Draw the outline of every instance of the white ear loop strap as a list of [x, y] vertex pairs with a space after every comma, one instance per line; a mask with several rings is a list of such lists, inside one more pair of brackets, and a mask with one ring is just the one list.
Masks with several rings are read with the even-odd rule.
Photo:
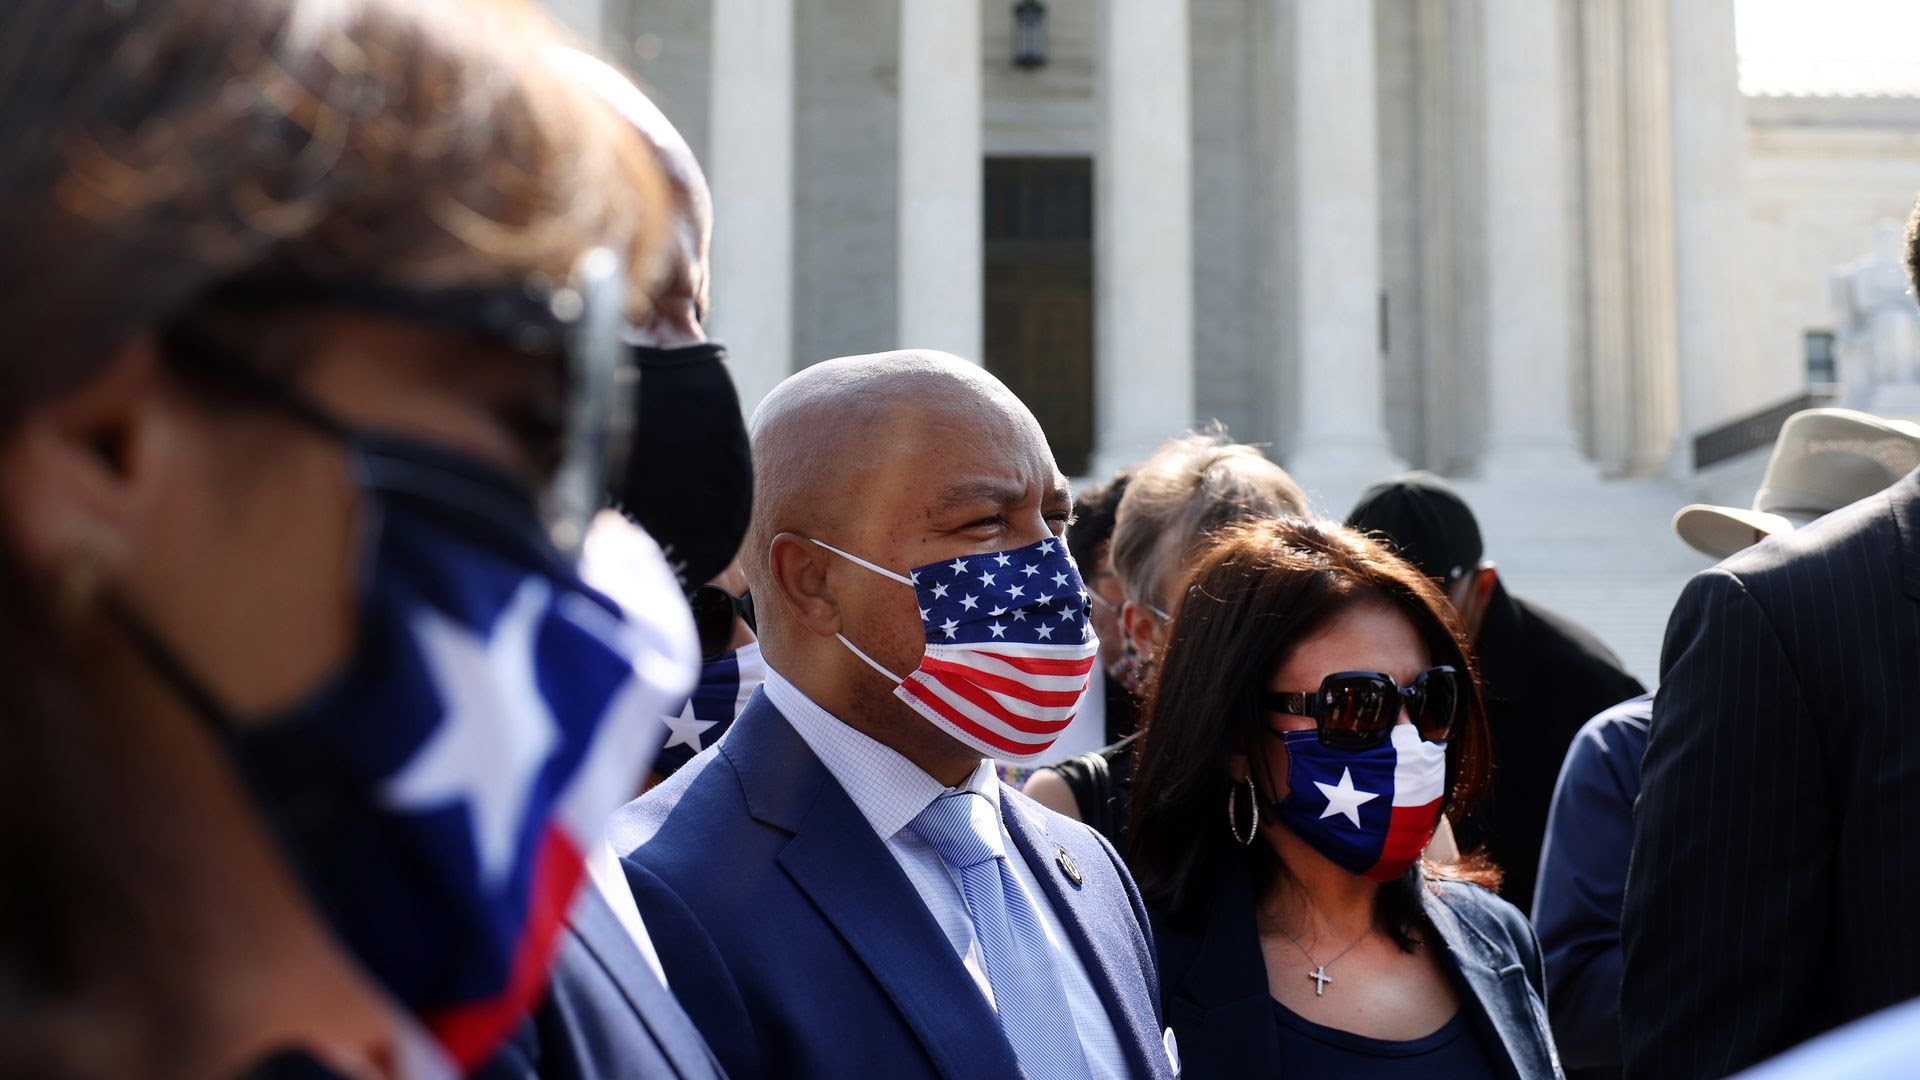
[[896, 684], [901, 684], [905, 681], [881, 665], [849, 640], [844, 634], [836, 633], [836, 638], [855, 655], [875, 670]]
[[[815, 544], [871, 571], [909, 586], [913, 585], [911, 578], [894, 572], [816, 539], [808, 538]], [[902, 684], [904, 680], [881, 665], [848, 639], [844, 634], [836, 632], [835, 637], [857, 657], [895, 684]]]
[[910, 577], [892, 571], [825, 543], [817, 539], [809, 538], [811, 542], [854, 563], [872, 571], [911, 587], [915, 584]]

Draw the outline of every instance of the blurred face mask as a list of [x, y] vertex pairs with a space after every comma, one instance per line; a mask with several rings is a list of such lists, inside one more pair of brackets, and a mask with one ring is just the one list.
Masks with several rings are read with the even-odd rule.
[[707, 342], [674, 348], [630, 347], [641, 389], [632, 450], [611, 491], [616, 504], [658, 541], [686, 589], [711, 579], [733, 561], [745, 535], [751, 513], [753, 477], [748, 437], [738, 396], [726, 366], [723, 346]]
[[[372, 976], [421, 1021], [452, 1065], [465, 1071], [485, 1060], [535, 1002], [589, 846], [600, 842], [606, 816], [634, 791], [662, 711], [693, 685], [696, 654], [690, 618], [658, 550], [630, 583], [645, 601], [627, 612], [580, 579], [575, 552], [603, 480], [608, 425], [597, 410], [612, 407], [613, 335], [596, 347], [590, 294], [585, 332], [572, 335], [573, 402], [565, 459], [548, 490], [539, 494], [491, 465], [422, 441], [353, 428], [207, 341], [168, 340], [168, 355], [341, 441], [361, 497], [356, 649], [344, 667], [308, 699], [278, 715], [236, 719], [135, 612], [120, 608], [122, 626], [210, 725], [330, 928]], [[578, 397], [606, 393], [598, 407]]]

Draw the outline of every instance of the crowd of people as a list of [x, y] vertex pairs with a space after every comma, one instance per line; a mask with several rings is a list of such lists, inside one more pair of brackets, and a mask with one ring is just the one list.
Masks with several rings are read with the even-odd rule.
[[[1535, 1077], [1898, 1076], [1914, 1060], [1920, 870], [1903, 825], [1919, 816], [1920, 576], [1920, 425], [1826, 408], [1787, 421], [1752, 508], [1685, 507], [1679, 537], [1723, 562], [1692, 581], [1673, 612], [1653, 695], [1582, 627], [1507, 591], [1464, 499], [1434, 475], [1385, 477], [1341, 519], [1312, 506], [1284, 468], [1210, 424], [1074, 495], [1030, 409], [972, 358], [914, 349], [810, 363], [742, 417], [722, 347], [705, 335], [713, 205], [695, 155], [645, 93], [515, 0], [20, 0], [0, 21], [0, 309], [11, 332], [0, 370], [0, 852], [0, 1075], [38, 1078], [835, 1077]], [[1092, 716], [1106, 746], [1062, 756], [1061, 732]]]

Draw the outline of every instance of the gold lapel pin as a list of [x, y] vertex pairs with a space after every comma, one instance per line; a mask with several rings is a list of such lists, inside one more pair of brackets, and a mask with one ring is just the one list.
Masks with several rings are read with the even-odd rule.
[[1065, 849], [1062, 847], [1057, 849], [1057, 863], [1062, 872], [1076, 888], [1083, 886], [1083, 877], [1075, 862]]

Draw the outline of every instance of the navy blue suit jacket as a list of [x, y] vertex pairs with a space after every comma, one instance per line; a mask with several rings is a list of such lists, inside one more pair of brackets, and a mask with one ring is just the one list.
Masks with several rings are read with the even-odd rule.
[[1568, 1075], [1576, 1079], [1619, 1076], [1621, 1062], [1618, 1017], [1622, 955], [1620, 917], [1633, 839], [1633, 807], [1641, 786], [1641, 762], [1647, 743], [1654, 698], [1648, 693], [1594, 716], [1577, 736], [1560, 771], [1542, 850], [1532, 916], [1544, 955], [1552, 1028]]
[[[546, 998], [508, 1044], [474, 1075], [480, 1080], [599, 1080], [616, 1077], [679, 1078], [683, 1080], [718, 1080], [723, 1073], [688, 1016], [660, 982], [596, 886], [588, 880], [571, 910], [554, 962]], [[648, 924], [649, 936], [677, 933], [676, 926]]]
[[[998, 1020], [910, 881], [848, 795], [764, 693], [755, 695], [724, 741], [624, 811], [613, 829], [614, 846], [628, 857], [639, 903], [676, 992], [731, 1076], [942, 1077], [972, 1079], [1019, 1076], [1017, 1061]], [[1157, 1012], [1158, 987], [1144, 909], [1114, 850], [1090, 828], [1046, 810], [1003, 784], [1001, 794], [1005, 827], [1056, 910], [1115, 1027], [1133, 1077], [1171, 1076]], [[1073, 882], [1062, 863], [1072, 864], [1081, 881]]]

